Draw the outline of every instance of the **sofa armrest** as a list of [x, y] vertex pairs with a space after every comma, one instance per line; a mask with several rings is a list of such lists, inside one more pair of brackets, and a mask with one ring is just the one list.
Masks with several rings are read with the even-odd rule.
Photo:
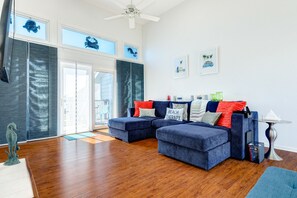
[[135, 108], [127, 108], [127, 117], [133, 117], [133, 116], [135, 112]]
[[245, 157], [246, 151], [246, 134], [249, 130], [253, 132], [254, 141], [258, 141], [258, 113], [253, 111], [252, 113], [251, 111], [251, 115], [249, 118], [245, 118], [243, 114], [237, 113], [233, 113], [232, 115], [231, 142], [231, 157], [238, 159], [244, 159]]

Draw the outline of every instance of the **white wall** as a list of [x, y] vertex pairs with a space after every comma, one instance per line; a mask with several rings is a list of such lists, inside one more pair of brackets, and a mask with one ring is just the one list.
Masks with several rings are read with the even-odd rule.
[[[159, 23], [151, 23], [143, 27], [143, 37], [144, 59], [146, 67], [146, 99], [165, 99], [167, 95], [179, 95], [186, 96], [223, 91], [225, 100], [246, 100], [251, 110], [257, 110], [260, 116], [265, 115], [271, 108], [283, 119], [291, 120], [293, 124], [280, 124], [275, 126], [279, 135], [276, 141], [276, 147], [288, 150], [297, 151], [297, 125], [296, 106], [297, 92], [294, 88], [297, 83], [297, 14], [296, 10], [297, 0], [188, 0], [169, 12], [163, 15]], [[204, 76], [200, 76], [198, 66], [199, 60], [198, 56], [200, 51], [217, 46], [219, 47], [219, 74]], [[190, 74], [188, 78], [180, 79], [173, 79], [174, 58], [189, 54], [189, 68]], [[267, 127], [266, 123], [259, 123], [260, 141], [267, 142], [264, 132]]]

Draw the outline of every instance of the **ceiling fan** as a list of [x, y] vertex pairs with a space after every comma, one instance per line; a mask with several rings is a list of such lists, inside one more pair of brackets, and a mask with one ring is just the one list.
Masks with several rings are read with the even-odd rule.
[[112, 0], [112, 2], [124, 10], [123, 11], [120, 15], [111, 16], [111, 17], [104, 18], [104, 20], [110, 20], [126, 17], [129, 19], [129, 27], [130, 29], [134, 29], [135, 27], [135, 18], [139, 18], [151, 21], [157, 22], [161, 19], [158, 17], [145, 14], [142, 13], [141, 10], [150, 5], [154, 0], [150, 0], [141, 2], [139, 5], [134, 5], [132, 1], [132, 0], [131, 1], [131, 3], [127, 5], [124, 5], [119, 2], [115, 0]]

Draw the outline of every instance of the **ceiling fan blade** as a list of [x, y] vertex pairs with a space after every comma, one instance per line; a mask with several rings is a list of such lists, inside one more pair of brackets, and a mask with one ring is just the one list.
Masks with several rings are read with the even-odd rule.
[[129, 28], [131, 29], [135, 29], [135, 18], [134, 17], [130, 17], [129, 20]]
[[144, 9], [153, 3], [155, 0], [143, 0], [143, 1], [136, 5], [137, 9], [142, 10]]
[[116, 0], [111, 0], [112, 3], [116, 5], [122, 9], [126, 9], [128, 7], [126, 5]]
[[140, 14], [140, 18], [152, 21], [157, 22], [161, 19], [158, 17], [145, 14]]
[[111, 20], [124, 17], [124, 15], [117, 15], [113, 16], [104, 18], [104, 20]]

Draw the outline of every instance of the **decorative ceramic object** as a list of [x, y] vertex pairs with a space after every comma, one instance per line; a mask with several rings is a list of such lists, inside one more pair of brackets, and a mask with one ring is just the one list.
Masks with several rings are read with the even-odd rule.
[[6, 150], [6, 152], [8, 155], [8, 160], [6, 160], [4, 164], [5, 166], [9, 166], [17, 164], [21, 163], [20, 162], [18, 158], [17, 151], [20, 149], [17, 143], [17, 135], [16, 130], [17, 132], [17, 127], [15, 123], [11, 123], [7, 125], [6, 137], [8, 144], [9, 151], [7, 152]]

